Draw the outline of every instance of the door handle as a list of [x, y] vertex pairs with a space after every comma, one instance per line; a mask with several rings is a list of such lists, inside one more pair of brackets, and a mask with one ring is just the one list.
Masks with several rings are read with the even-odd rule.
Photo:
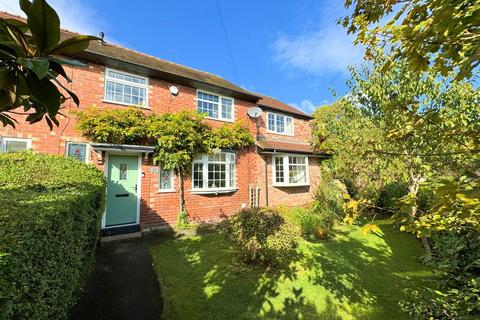
[[135, 192], [136, 194], [137, 192], [137, 183], [134, 188]]

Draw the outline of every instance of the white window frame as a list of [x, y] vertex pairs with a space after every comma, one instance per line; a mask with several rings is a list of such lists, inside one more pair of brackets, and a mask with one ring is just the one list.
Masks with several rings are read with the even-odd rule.
[[10, 141], [15, 142], [26, 142], [26, 150], [30, 150], [32, 145], [32, 140], [28, 138], [23, 138], [5, 137], [0, 137], [0, 153], [5, 153], [6, 151], [6, 142]]
[[86, 145], [86, 156], [85, 163], [89, 163], [90, 161], [90, 145], [89, 143], [78, 141], [80, 142], [74, 141], [68, 141], [66, 144], [65, 152], [65, 156], [68, 157], [69, 157], [68, 152], [68, 148], [70, 144], [81, 144]]
[[[218, 118], [210, 117], [207, 114], [206, 118], [209, 119], [220, 121], [230, 122], [234, 122], [235, 120], [235, 99], [231, 97], [225, 96], [224, 96], [211, 92], [205, 90], [197, 89], [196, 92], [196, 108], [197, 112], [199, 112], [198, 108], [199, 96], [199, 92], [212, 95], [217, 96], [219, 100], [217, 107], [217, 113], [219, 116]], [[222, 98], [224, 99], [228, 99], [232, 101], [232, 107], [231, 118], [223, 118], [222, 115], [221, 108], [222, 102]], [[209, 103], [213, 103], [215, 102], [207, 101], [201, 99], [199, 100], [204, 101]]]
[[[290, 116], [280, 113], [271, 112], [267, 112], [266, 119], [266, 124], [267, 132], [272, 133], [289, 136], [294, 136], [294, 118]], [[276, 125], [277, 121], [277, 117], [284, 117], [285, 121], [285, 132], [281, 132], [277, 131]], [[270, 114], [274, 116], [274, 128], [272, 129], [269, 128], [269, 118]], [[290, 119], [291, 123], [291, 132], [287, 132], [287, 125], [286, 127], [287, 122], [287, 118]]]
[[[282, 154], [278, 155], [272, 155], [272, 179], [273, 177], [272, 186], [286, 187], [305, 186], [310, 186], [309, 173], [309, 157], [305, 155], [301, 154]], [[292, 183], [289, 182], [290, 173], [289, 168], [289, 157], [301, 157], [305, 158], [305, 162], [304, 166], [306, 167], [306, 182]], [[284, 182], [276, 182], [277, 175], [276, 177], [275, 158], [283, 158], [283, 162]]]
[[[104, 91], [103, 102], [128, 106], [132, 106], [136, 107], [149, 109], [149, 78], [147, 77], [111, 68], [105, 68], [104, 77]], [[118, 82], [116, 83], [124, 84], [140, 88], [145, 90], [145, 105], [134, 105], [126, 103], [107, 99], [107, 81]], [[134, 83], [119, 79], [114, 78], [110, 78], [108, 75], [109, 71], [112, 71], [126, 75], [139, 78], [146, 80], [146, 83], [142, 85], [143, 84]]]
[[[208, 154], [204, 154], [198, 155], [197, 159], [194, 160], [192, 164], [192, 193], [221, 193], [232, 192], [237, 190], [237, 184], [236, 177], [237, 179], [236, 169], [237, 171], [236, 153], [228, 151], [222, 151], [221, 153], [233, 154], [234, 157], [234, 161], [228, 161], [228, 155], [225, 162], [221, 161], [208, 161]], [[208, 163], [225, 163], [225, 175], [226, 187], [216, 188], [208, 188]], [[194, 168], [195, 164], [202, 164], [202, 174], [203, 188], [196, 188], [194, 185]], [[234, 172], [232, 173], [230, 169], [230, 164], [234, 163]], [[231, 183], [230, 182], [233, 174], [233, 186], [227, 184]]]
[[[175, 192], [176, 190], [174, 184], [175, 179], [174, 178], [175, 175], [173, 170], [163, 170], [161, 166], [158, 166], [158, 192], [160, 193], [164, 193]], [[161, 171], [170, 171], [170, 183], [172, 187], [169, 189], [162, 189], [160, 180], [161, 178]]]

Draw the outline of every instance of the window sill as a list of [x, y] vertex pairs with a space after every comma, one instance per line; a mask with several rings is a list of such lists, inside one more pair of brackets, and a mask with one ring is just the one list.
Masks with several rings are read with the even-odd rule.
[[160, 194], [167, 193], [174, 193], [177, 191], [174, 189], [167, 189], [163, 190], [159, 190], [156, 192]]
[[229, 193], [237, 192], [238, 188], [229, 188], [227, 189], [195, 189], [191, 190], [191, 193], [194, 194], [216, 194], [214, 195]]
[[270, 129], [267, 129], [267, 133], [272, 134], [284, 136], [288, 136], [293, 137], [294, 135], [293, 133], [289, 134], [290, 133], [281, 133], [269, 130]]
[[303, 183], [301, 184], [272, 184], [273, 187], [306, 187], [311, 185], [308, 183]]
[[223, 122], [228, 122], [232, 123], [236, 120], [232, 119], [229, 119], [215, 118], [210, 117], [206, 116], [205, 119], [216, 121]]
[[123, 106], [132, 107], [143, 109], [151, 110], [149, 109], [152, 109], [148, 106], [135, 105], [119, 102], [102, 99], [101, 101], [104, 103], [119, 105]]

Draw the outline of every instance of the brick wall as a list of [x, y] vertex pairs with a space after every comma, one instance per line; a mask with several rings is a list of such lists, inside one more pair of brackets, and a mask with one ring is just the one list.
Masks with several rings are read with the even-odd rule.
[[[28, 138], [32, 138], [32, 149], [36, 152], [64, 155], [67, 141], [87, 141], [76, 128], [76, 120], [75, 111], [81, 110], [92, 105], [97, 105], [100, 109], [113, 108], [126, 108], [121, 105], [103, 102], [105, 68], [100, 65], [92, 64], [85, 68], [66, 68], [67, 72], [73, 81], [69, 86], [79, 97], [81, 104], [78, 109], [72, 102], [67, 102], [63, 107], [62, 112], [65, 116], [59, 116], [60, 126], [51, 131], [44, 121], [31, 125], [26, 123], [23, 116], [15, 117], [19, 123], [15, 129], [9, 127], [0, 129], [0, 136]], [[253, 146], [237, 153], [237, 161], [236, 182], [238, 191], [229, 194], [213, 195], [204, 195], [192, 194], [191, 189], [192, 183], [190, 179], [185, 180], [186, 201], [187, 209], [192, 219], [198, 221], [215, 220], [225, 215], [230, 215], [249, 203], [248, 186], [264, 183], [264, 162], [261, 156], [257, 154]], [[179, 195], [175, 192], [162, 193], [158, 191], [158, 171], [154, 170], [151, 160], [147, 159], [142, 162], [141, 211], [140, 225], [144, 228], [175, 223], [179, 210]], [[141, 109], [148, 113], [162, 113], [196, 109], [196, 89], [156, 79], [149, 78], [149, 108]], [[308, 190], [287, 189], [283, 190], [269, 187], [270, 204], [286, 203], [295, 204], [304, 204], [310, 200], [310, 194]], [[245, 112], [255, 104], [235, 98], [235, 118], [248, 126], [254, 136], [257, 130], [255, 121], [250, 119]], [[295, 119], [295, 137], [277, 136], [282, 139], [307, 141], [310, 136], [308, 121]], [[89, 161], [103, 171], [104, 164], [101, 156], [91, 149]], [[179, 89], [178, 96], [172, 96], [169, 91], [169, 85], [176, 85]], [[217, 120], [207, 120], [212, 126], [216, 127], [225, 123]], [[318, 169], [310, 169], [311, 182]], [[260, 128], [260, 132], [269, 135], [264, 128]], [[178, 187], [178, 179], [174, 179], [174, 186]], [[271, 163], [268, 169], [271, 173]], [[260, 126], [265, 126], [260, 122]]]

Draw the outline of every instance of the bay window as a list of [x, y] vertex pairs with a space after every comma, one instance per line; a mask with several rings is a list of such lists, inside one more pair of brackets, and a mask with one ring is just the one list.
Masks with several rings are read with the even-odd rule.
[[198, 155], [193, 162], [192, 175], [193, 191], [210, 190], [231, 190], [235, 188], [236, 172], [235, 154], [232, 152], [218, 152], [220, 153]]
[[234, 121], [234, 102], [232, 98], [225, 97], [210, 93], [202, 91], [197, 91], [197, 111], [201, 113], [205, 113], [208, 118], [216, 119], [226, 121]]
[[269, 112], [267, 114], [267, 128], [269, 132], [270, 132], [287, 135], [293, 135], [293, 118], [285, 115]]
[[105, 73], [105, 92], [104, 99], [105, 101], [127, 105], [147, 107], [148, 87], [148, 78], [131, 74], [124, 72], [106, 68]]
[[304, 186], [309, 185], [308, 168], [308, 157], [299, 155], [274, 155], [273, 158], [273, 185], [278, 186]]

